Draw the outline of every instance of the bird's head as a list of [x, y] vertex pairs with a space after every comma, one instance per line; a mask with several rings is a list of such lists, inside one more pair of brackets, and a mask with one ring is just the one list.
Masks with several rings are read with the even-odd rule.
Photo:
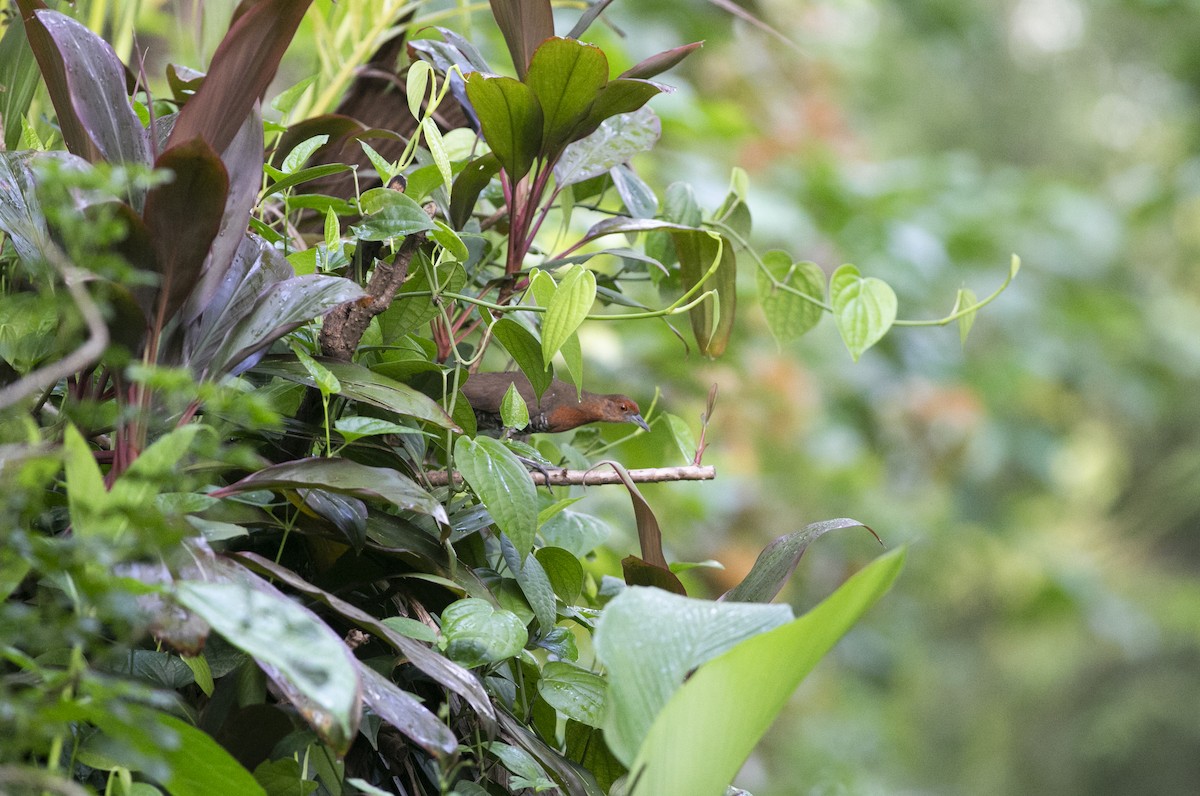
[[647, 431], [651, 430], [649, 425], [643, 418], [636, 402], [624, 395], [610, 395], [605, 397], [605, 415], [604, 420], [608, 422], [632, 422]]

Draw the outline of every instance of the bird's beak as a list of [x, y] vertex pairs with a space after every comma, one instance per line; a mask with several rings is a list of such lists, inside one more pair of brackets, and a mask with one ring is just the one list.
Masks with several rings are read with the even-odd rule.
[[634, 423], [649, 433], [651, 429], [649, 425], [640, 414], [635, 414], [628, 418], [629, 421]]

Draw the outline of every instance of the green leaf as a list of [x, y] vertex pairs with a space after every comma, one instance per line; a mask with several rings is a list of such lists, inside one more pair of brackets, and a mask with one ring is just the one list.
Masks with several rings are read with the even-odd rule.
[[302, 79], [288, 88], [282, 91], [272, 99], [270, 105], [281, 114], [286, 115], [292, 111], [305, 92], [313, 85], [319, 75], [314, 74]]
[[532, 56], [540, 43], [554, 35], [554, 22], [550, 0], [490, 0], [491, 10], [508, 48], [518, 76], [524, 78]]
[[657, 716], [630, 769], [637, 784], [633, 796], [650, 796], [667, 792], [720, 796], [801, 681], [844, 634], [893, 584], [904, 562], [903, 548], [877, 559], [842, 585], [835, 593], [799, 619], [746, 641], [699, 668]]
[[521, 430], [528, 426], [530, 420], [528, 408], [513, 384], [510, 384], [501, 401], [501, 417], [505, 428]]
[[617, 192], [630, 216], [638, 218], [652, 218], [658, 211], [658, 200], [651, 187], [641, 179], [638, 175], [628, 164], [623, 163], [613, 167], [609, 171], [609, 175]]
[[14, 12], [10, 17], [4, 34], [0, 41], [0, 82], [6, 89], [0, 96], [0, 118], [3, 122], [4, 139], [4, 149], [9, 150], [36, 148], [41, 146], [26, 147], [25, 130], [31, 129], [25, 117], [40, 81], [38, 67], [26, 36], [22, 15]]
[[[977, 295], [968, 288], [960, 288], [957, 293], [956, 299], [952, 313], [957, 312], [966, 307], [971, 307], [978, 303]], [[960, 338], [960, 344], [964, 346], [970, 331], [975, 321], [977, 310], [971, 310], [958, 319]]]
[[623, 72], [619, 77], [646, 79], [653, 77], [672, 68], [697, 49], [703, 45], [702, 41], [669, 49], [649, 57]]
[[528, 635], [524, 625], [516, 615], [509, 611], [495, 607], [484, 599], [468, 598], [452, 603], [444, 609], [441, 615], [443, 635], [447, 638], [446, 655], [459, 664], [469, 668], [508, 659], [519, 655], [528, 641]]
[[316, 150], [328, 142], [330, 136], [326, 134], [320, 134], [307, 139], [296, 145], [288, 154], [282, 163], [281, 170], [286, 174], [290, 175], [297, 171], [312, 155]]
[[571, 185], [604, 174], [614, 167], [627, 162], [635, 155], [652, 148], [661, 135], [661, 124], [656, 114], [647, 108], [633, 113], [621, 114], [607, 119], [590, 135], [567, 146], [554, 167], [555, 180], [559, 186]]
[[428, 62], [421, 60], [414, 60], [408, 68], [406, 79], [406, 94], [410, 113], [417, 120], [421, 119], [421, 107], [425, 99], [433, 68]]
[[[793, 618], [789, 606], [715, 602], [684, 597], [654, 588], [628, 587], [605, 607], [594, 633], [595, 652], [608, 671], [609, 689], [604, 721], [605, 736], [613, 753], [627, 765], [632, 761], [656, 717], [691, 670], [753, 636], [787, 623]], [[693, 793], [685, 789], [668, 788], [662, 792]], [[708, 733], [720, 722], [707, 724]]]
[[597, 95], [586, 119], [576, 133], [576, 140], [592, 134], [607, 119], [639, 110], [652, 98], [665, 90], [665, 86], [648, 81], [635, 79], [620, 78], [608, 82]]
[[212, 493], [216, 497], [223, 497], [240, 492], [268, 489], [323, 489], [367, 499], [385, 500], [401, 508], [430, 516], [442, 524], [449, 524], [444, 507], [427, 492], [406, 476], [391, 468], [372, 467], [348, 460], [335, 458], [307, 458], [288, 462], [263, 468], [236, 482]]
[[442, 135], [435, 121], [431, 118], [426, 118], [422, 123], [421, 129], [428, 149], [442, 179], [447, 195], [452, 191], [452, 183], [453, 179], [451, 163], [443, 142]]
[[457, 739], [447, 726], [413, 695], [403, 690], [390, 680], [360, 661], [358, 665], [363, 684], [363, 698], [365, 703], [385, 721], [433, 755], [440, 757], [452, 754], [457, 746]]
[[482, 437], [475, 439], [461, 436], [455, 445], [454, 454], [457, 466], [466, 481], [487, 509], [494, 523], [511, 541], [522, 558], [532, 549], [537, 528], [537, 498], [534, 484], [525, 468], [512, 452], [497, 439]]
[[319, 787], [318, 782], [303, 778], [300, 763], [296, 759], [289, 757], [275, 760], [265, 760], [256, 767], [253, 773], [256, 780], [266, 791], [269, 796], [307, 796]]
[[547, 702], [566, 717], [593, 727], [600, 727], [605, 697], [606, 684], [603, 678], [592, 672], [562, 661], [550, 661], [543, 668], [542, 677], [538, 682], [538, 691]]
[[[800, 337], [816, 325], [821, 317], [822, 309], [819, 303], [823, 298], [825, 274], [814, 262], [793, 262], [787, 252], [772, 249], [762, 255], [763, 266], [757, 273], [758, 292], [761, 306], [773, 336], [780, 345]], [[792, 290], [812, 297], [813, 301], [807, 301]]]
[[211, 697], [215, 686], [212, 672], [207, 660], [203, 655], [195, 656], [189, 656], [185, 655], [180, 658], [191, 671], [196, 684], [206, 696]]
[[549, 160], [556, 158], [562, 147], [572, 140], [587, 116], [599, 92], [608, 83], [609, 71], [607, 58], [599, 47], [572, 39], [554, 37], [542, 42], [533, 55], [523, 82], [531, 88], [542, 110], [543, 120], [541, 139], [541, 154]]
[[435, 219], [433, 228], [428, 235], [459, 263], [465, 263], [469, 258], [470, 254], [466, 245], [454, 230], [443, 222]]
[[[457, 430], [456, 426], [441, 406], [412, 387], [372, 371], [356, 363], [339, 362], [328, 359], [317, 360], [341, 383], [341, 396], [366, 403], [399, 415], [429, 422], [442, 428]], [[288, 358], [272, 358], [259, 363], [256, 367], [256, 371], [315, 387], [316, 382], [300, 363]]]
[[241, 582], [213, 582], [183, 581], [176, 584], [174, 596], [181, 605], [199, 616], [230, 643], [273, 669], [305, 697], [317, 713], [313, 725], [336, 749], [346, 749], [357, 731], [361, 694], [355, 661], [342, 640], [312, 612], [298, 604], [258, 577], [246, 572]]
[[573, 604], [579, 597], [582, 591], [584, 580], [583, 568], [576, 556], [563, 548], [548, 546], [537, 549], [535, 555], [549, 579], [555, 594], [567, 605]]
[[735, 602], [768, 602], [774, 598], [793, 573], [808, 545], [830, 531], [854, 527], [864, 527], [874, 535], [874, 531], [857, 520], [846, 518], [839, 518], [810, 524], [799, 531], [779, 537], [773, 541], [761, 552], [751, 570], [739, 584], [722, 596], [721, 600]]
[[881, 339], [895, 321], [897, 310], [897, 298], [891, 287], [881, 280], [873, 277], [863, 278], [857, 268], [849, 263], [838, 268], [830, 278], [830, 299], [838, 329], [853, 359], [857, 361], [861, 354]]
[[127, 519], [107, 516], [111, 501], [98, 465], [86, 441], [73, 425], [68, 424], [64, 431], [63, 449], [67, 498], [73, 533], [80, 536], [114, 535], [127, 527]]
[[601, 519], [592, 515], [568, 510], [563, 510], [548, 519], [541, 528], [541, 534], [548, 545], [566, 550], [574, 556], [583, 557], [605, 542], [612, 534], [612, 528]]
[[466, 164], [460, 172], [454, 182], [451, 192], [449, 217], [455, 229], [462, 229], [473, 213], [479, 196], [499, 170], [502, 164], [492, 151]]
[[435, 630], [422, 622], [406, 617], [389, 617], [382, 620], [383, 624], [392, 630], [406, 637], [429, 643], [436, 641], [437, 634]]
[[701, 353], [714, 358], [722, 354], [732, 333], [736, 306], [737, 259], [731, 243], [723, 238], [701, 231], [672, 231], [680, 264], [680, 277], [685, 291], [697, 288], [716, 290], [716, 302], [708, 300], [691, 309], [689, 313], [694, 336]]
[[595, 277], [590, 270], [572, 264], [547, 305], [542, 327], [543, 365], [548, 367], [553, 358], [582, 323], [595, 301], [596, 287]]
[[360, 200], [360, 206], [366, 215], [361, 223], [352, 227], [353, 234], [361, 240], [381, 241], [404, 237], [433, 229], [434, 225], [432, 220], [422, 207], [404, 193], [388, 188], [375, 188], [364, 193]]
[[487, 76], [479, 72], [472, 72], [465, 78], [467, 95], [479, 118], [482, 134], [502, 167], [514, 183], [529, 173], [541, 145], [543, 118], [542, 110], [532, 89], [519, 81], [506, 77]]
[[492, 335], [506, 350], [529, 380], [535, 394], [539, 399], [553, 380], [553, 370], [545, 365], [541, 343], [535, 335], [518, 322], [510, 318], [506, 317], [498, 320], [492, 325]]
[[694, 435], [689, 425], [681, 418], [669, 413], [665, 413], [668, 427], [677, 446], [685, 462], [692, 462], [697, 449], [697, 443]]
[[319, 363], [310, 355], [298, 347], [293, 345], [292, 352], [324, 396], [340, 394], [341, 390], [341, 385], [339, 381], [328, 368]]
[[381, 155], [372, 147], [364, 141], [359, 139], [360, 146], [366, 155], [380, 179], [381, 183], [385, 186], [389, 184], [396, 173], [396, 166]]

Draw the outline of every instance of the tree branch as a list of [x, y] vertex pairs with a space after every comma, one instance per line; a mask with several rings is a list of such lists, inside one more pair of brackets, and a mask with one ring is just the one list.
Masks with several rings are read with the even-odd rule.
[[[634, 482], [645, 483], [680, 481], [711, 480], [716, 477], [715, 466], [690, 466], [636, 469], [627, 471]], [[598, 485], [623, 483], [617, 472], [585, 470], [552, 469], [547, 471], [549, 476], [548, 485], [554, 486], [569, 485]], [[431, 486], [445, 486], [447, 482], [447, 475], [445, 471], [432, 471], [425, 474]], [[536, 485], [547, 485], [547, 478], [542, 472], [532, 471], [529, 475]], [[461, 482], [461, 475], [455, 472], [454, 477], [456, 483]]]

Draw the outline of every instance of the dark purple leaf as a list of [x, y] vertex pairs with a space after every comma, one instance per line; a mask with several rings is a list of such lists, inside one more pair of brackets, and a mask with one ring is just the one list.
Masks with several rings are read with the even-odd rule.
[[630, 586], [648, 586], [655, 587], [687, 597], [685, 588], [676, 576], [667, 568], [652, 565], [635, 556], [631, 555], [622, 560], [622, 569], [625, 582]]
[[627, 78], [648, 79], [671, 69], [698, 48], [702, 47], [704, 42], [700, 41], [663, 51], [642, 61], [621, 73], [620, 78]]
[[449, 756], [457, 747], [457, 739], [452, 731], [414, 696], [400, 689], [397, 685], [360, 661], [359, 670], [363, 685], [363, 698], [365, 703], [385, 721], [435, 757]]
[[221, 224], [229, 189], [229, 180], [222, 161], [203, 140], [195, 139], [165, 151], [155, 163], [155, 168], [170, 170], [174, 175], [172, 182], [155, 187], [147, 194], [143, 217], [153, 245], [160, 277], [157, 305], [151, 316], [159, 330], [183, 304], [198, 283], [210, 248]]
[[554, 35], [552, 6], [550, 0], [490, 0], [491, 9], [512, 57], [518, 78], [523, 79], [534, 52], [542, 42]]
[[307, 0], [245, 0], [238, 8], [229, 30], [215, 51], [207, 76], [195, 94], [184, 107], [171, 137], [171, 144], [200, 137], [215, 151], [225, 151], [275, 76], [278, 65], [311, 1]]

